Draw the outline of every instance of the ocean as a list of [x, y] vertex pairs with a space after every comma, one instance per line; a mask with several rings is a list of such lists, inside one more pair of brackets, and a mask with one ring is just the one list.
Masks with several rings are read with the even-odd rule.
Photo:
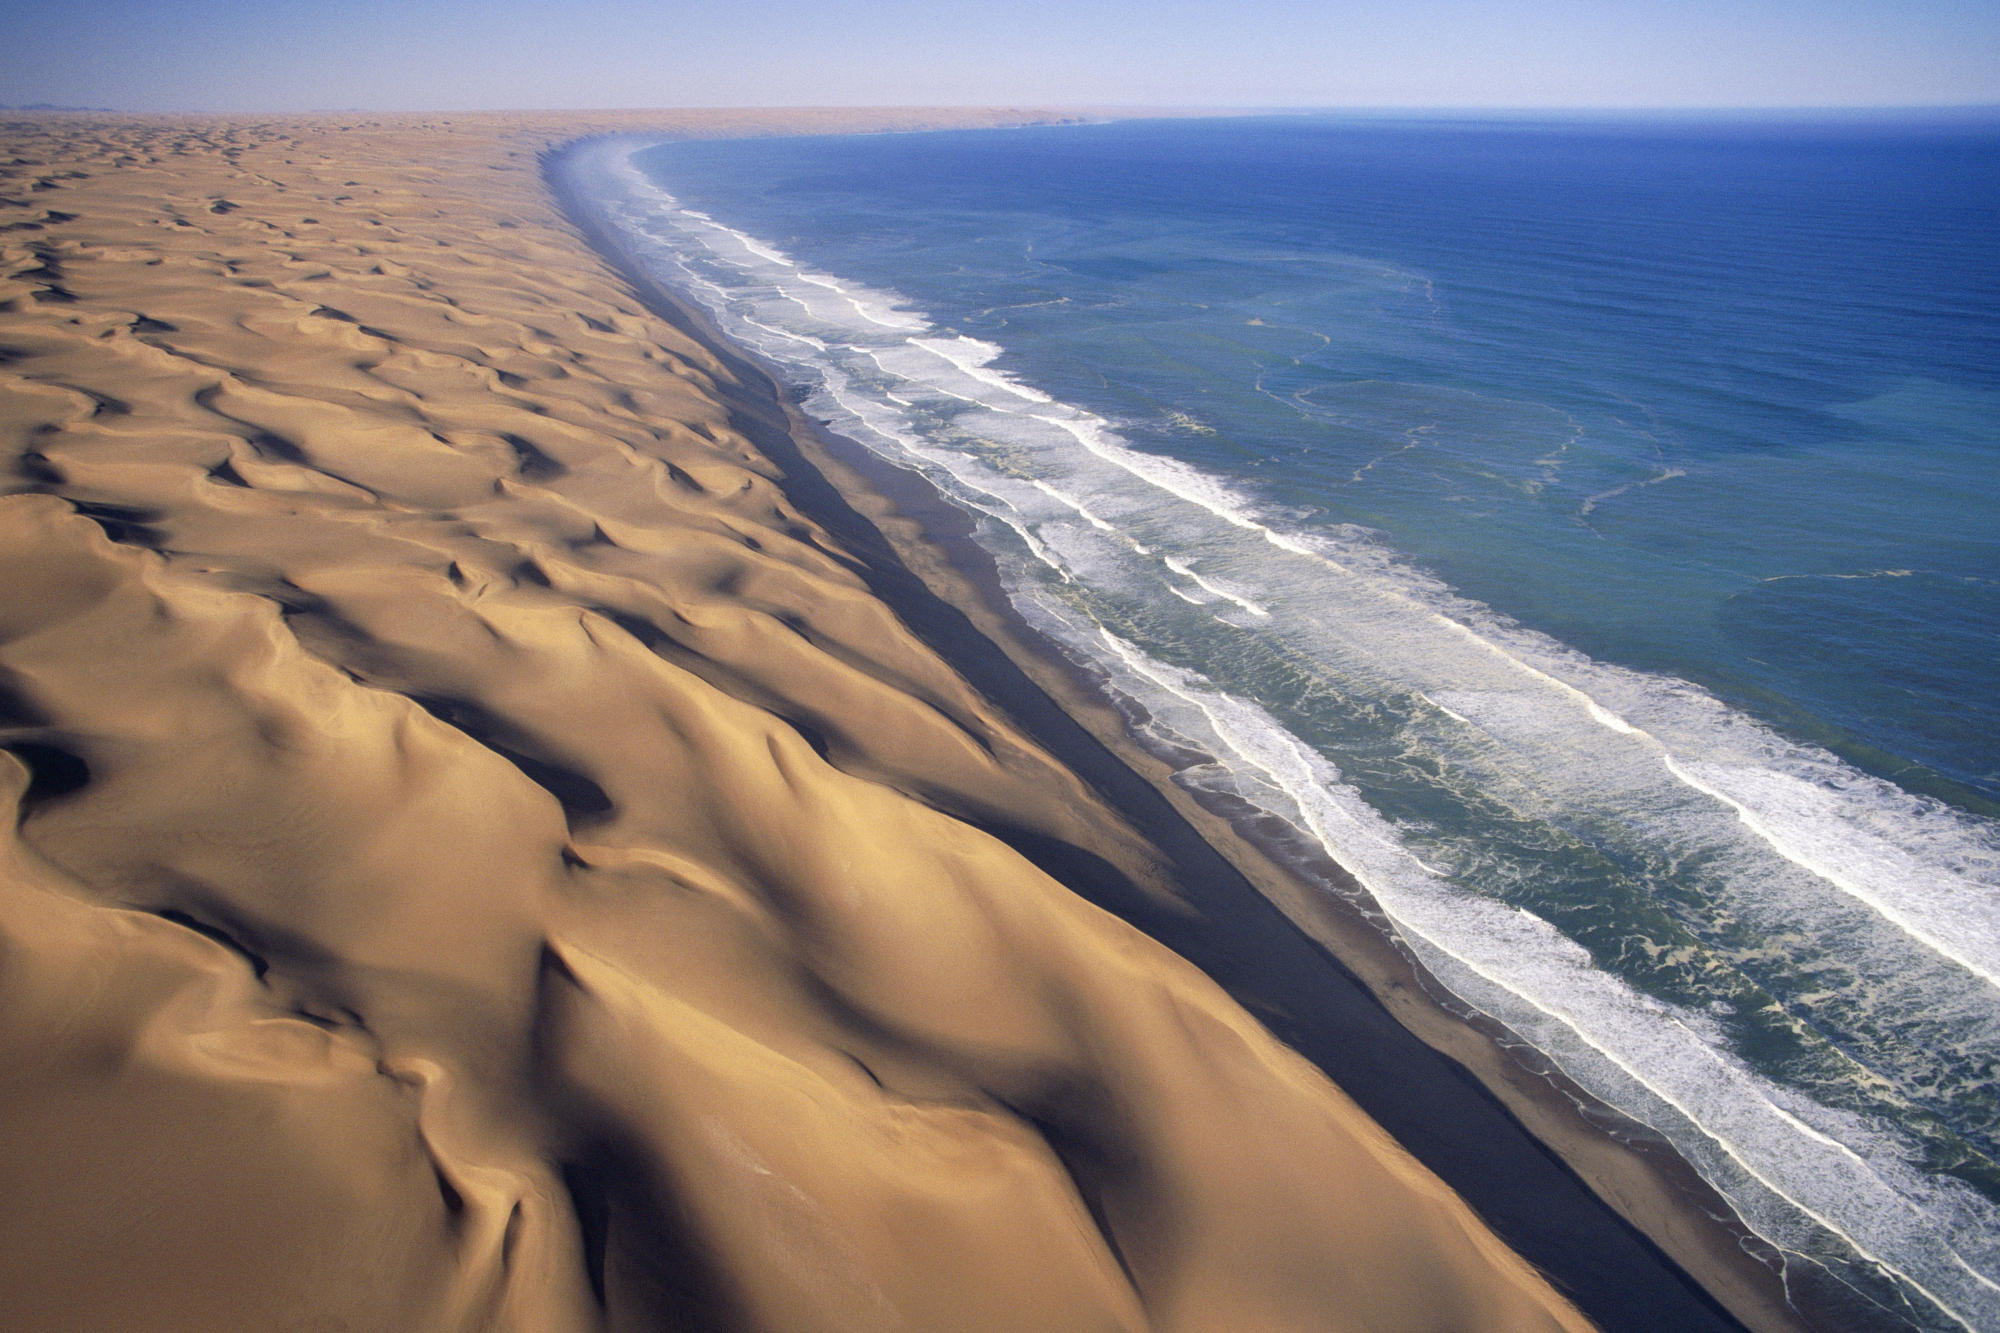
[[1311, 116], [1117, 122], [1004, 130], [603, 146], [595, 189], [640, 260], [778, 370], [829, 429], [928, 481], [970, 516], [1016, 610], [1099, 684], [1186, 786], [1307, 875], [1327, 855], [1360, 880], [1367, 910], [1449, 990], [1449, 1004], [1495, 1017], [1593, 1094], [1673, 1143], [1783, 1258], [1788, 1282], [1867, 1327], [2000, 1329], [2000, 118], [1961, 117], [1467, 119]]

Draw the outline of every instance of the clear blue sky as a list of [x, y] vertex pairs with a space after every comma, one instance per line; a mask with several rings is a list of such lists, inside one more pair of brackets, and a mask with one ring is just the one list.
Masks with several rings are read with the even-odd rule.
[[2000, 0], [1155, 0], [579, 0], [532, 3], [521, 0], [0, 0], [0, 104], [47, 102], [141, 110], [431, 109], [851, 104], [1006, 104], [1483, 107], [1841, 106], [2000, 103]]

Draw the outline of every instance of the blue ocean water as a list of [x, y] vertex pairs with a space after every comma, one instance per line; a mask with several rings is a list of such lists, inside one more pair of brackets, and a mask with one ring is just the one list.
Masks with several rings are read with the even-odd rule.
[[1355, 872], [1389, 926], [1463, 1004], [1498, 1017], [1592, 1091], [1673, 1141], [1784, 1257], [1788, 1276], [1915, 1327], [2000, 1327], [2000, 225], [2000, 122], [1982, 119], [1463, 121], [1269, 117], [922, 134], [605, 146], [595, 165], [608, 210], [646, 263], [797, 384], [813, 414], [889, 462], [921, 472], [972, 515], [1018, 610], [1096, 677], [1188, 787], [1275, 815], [1279, 849], [1322, 849]]

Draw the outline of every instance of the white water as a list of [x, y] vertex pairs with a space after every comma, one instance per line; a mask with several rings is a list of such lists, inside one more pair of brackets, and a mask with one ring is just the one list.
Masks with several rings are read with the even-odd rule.
[[680, 210], [613, 148], [597, 164], [619, 199], [612, 218], [663, 280], [697, 297], [725, 329], [812, 391], [808, 406], [844, 435], [925, 476], [983, 520], [1019, 610], [1101, 678], [1161, 748], [1214, 758], [1179, 775], [1188, 786], [1238, 796], [1285, 819], [1355, 874], [1406, 945], [1462, 1000], [1502, 1020], [1597, 1095], [1663, 1133], [1737, 1205], [1748, 1225], [1799, 1262], [1842, 1259], [1894, 1275], [1927, 1324], [2000, 1328], [2000, 1210], [1964, 1185], [1913, 1166], [1910, 1139], [1892, 1123], [1837, 1110], [1755, 1072], [1732, 1052], [1716, 1018], [1641, 995], [1544, 919], [1481, 891], [1511, 870], [1463, 837], [1384, 817], [1340, 771], [1264, 707], [1138, 645], [1146, 627], [1173, 629], [1180, 614], [1285, 666], [1306, 694], [1372, 699], [1397, 716], [1399, 742], [1433, 757], [1450, 788], [1613, 856], [1640, 854], [1687, 874], [1753, 936], [1800, 939], [1847, 962], [1841, 999], [1871, 1023], [1920, 1016], [1927, 1039], [1960, 1053], [2000, 1053], [2000, 841], [1992, 828], [1781, 737], [1689, 684], [1598, 663], [1457, 596], [1356, 530], [1297, 531], [1263, 518], [1254, 499], [1190, 465], [1130, 449], [1113, 425], [994, 368], [1004, 349], [938, 328], [894, 295], [817, 272], [706, 215]]

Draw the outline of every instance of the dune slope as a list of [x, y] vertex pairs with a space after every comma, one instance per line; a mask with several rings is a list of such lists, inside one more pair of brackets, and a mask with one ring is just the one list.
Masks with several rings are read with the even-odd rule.
[[853, 554], [793, 509], [780, 470], [743, 433], [750, 392], [698, 344], [644, 309], [544, 198], [535, 154], [617, 120], [159, 121], [52, 117], [0, 128], [0, 799], [0, 1279], [13, 1329], [1532, 1330], [1585, 1326], [1573, 1310], [1323, 1078], [1178, 957], [1076, 896], [986, 829], [1015, 829], [1165, 886], [1173, 869], [1082, 783], [1018, 733], [867, 590]]

